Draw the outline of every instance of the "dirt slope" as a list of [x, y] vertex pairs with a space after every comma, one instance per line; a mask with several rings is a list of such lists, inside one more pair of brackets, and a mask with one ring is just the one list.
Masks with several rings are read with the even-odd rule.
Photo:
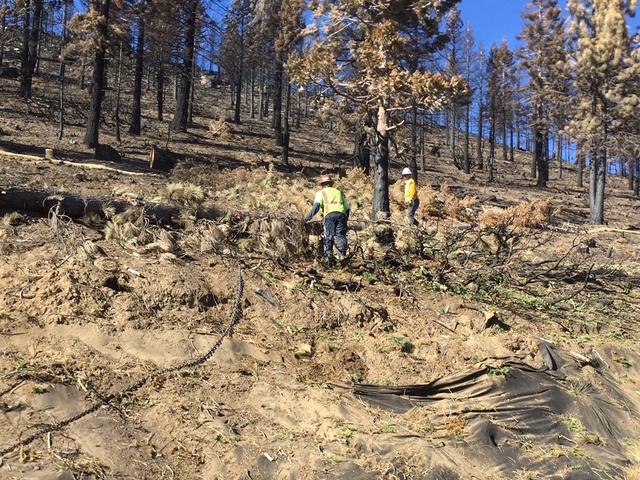
[[[640, 224], [637, 202], [624, 188], [624, 180], [610, 177], [606, 228], [588, 228], [585, 189], [575, 189], [572, 170], [543, 190], [518, 172], [527, 171], [524, 155], [515, 164], [499, 162], [497, 182], [486, 184], [481, 171], [466, 179], [444, 158], [428, 158], [428, 171], [421, 175], [421, 229], [408, 229], [403, 222], [400, 181], [392, 184], [392, 245], [376, 242], [376, 227], [369, 224], [370, 179], [348, 168], [349, 140], [308, 118], [292, 135], [294, 168], [281, 172], [272, 166], [275, 151], [268, 137], [268, 121], [246, 120], [223, 138], [209, 134], [208, 121], [226, 117], [211, 91], [201, 92], [196, 128], [171, 138], [168, 147], [182, 158], [170, 174], [148, 171], [144, 155], [151, 144], [166, 145], [165, 125], [146, 117], [144, 137], [123, 139], [124, 163], [97, 162], [77, 141], [83, 134], [81, 119], [57, 142], [54, 122], [46, 116], [45, 100], [30, 106], [30, 116], [12, 98], [13, 83], [0, 83], [0, 149], [28, 156], [0, 155], [0, 186], [20, 186], [132, 200], [130, 218], [70, 218], [52, 211], [46, 216], [4, 210], [0, 230], [0, 452], [0, 478], [33, 479], [125, 478], [240, 479], [370, 479], [635, 478], [640, 457], [638, 374], [638, 235], [628, 227]], [[317, 226], [303, 227], [300, 220], [313, 197], [315, 173], [322, 168], [342, 168], [339, 182], [353, 205], [350, 262], [326, 268], [314, 260]], [[205, 200], [171, 225], [157, 225], [141, 210], [145, 202], [187, 205], [169, 186], [180, 182], [202, 186]], [[550, 200], [544, 219], [533, 228], [507, 226], [487, 227], [477, 220], [486, 211]], [[209, 358], [204, 358], [241, 308], [242, 317]], [[94, 406], [94, 411], [50, 433], [37, 434]], [[46, 146], [69, 164], [38, 160]], [[201, 359], [203, 363], [156, 375], [159, 370]], [[103, 142], [117, 145], [105, 127]], [[11, 448], [35, 433], [33, 441]]]

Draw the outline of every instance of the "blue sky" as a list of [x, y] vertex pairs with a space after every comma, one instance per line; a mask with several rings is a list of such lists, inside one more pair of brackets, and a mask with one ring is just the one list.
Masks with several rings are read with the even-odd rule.
[[[525, 10], [524, 5], [529, 2], [525, 0], [461, 0], [458, 5], [464, 25], [470, 21], [476, 41], [476, 46], [483, 44], [486, 49], [490, 48], [493, 43], [498, 44], [505, 38], [510, 48], [514, 49], [518, 44], [515, 36], [520, 33], [523, 23], [520, 13]], [[630, 33], [634, 32], [640, 22], [640, 7], [636, 10], [638, 14], [635, 19], [627, 19], [630, 27]], [[561, 0], [557, 2], [563, 11], [563, 15], [567, 16], [566, 7], [566, 0]]]
[[[477, 46], [482, 42], [485, 48], [489, 49], [493, 43], [498, 44], [505, 38], [511, 50], [517, 46], [516, 35], [520, 33], [523, 23], [520, 13], [525, 10], [524, 5], [528, 2], [523, 0], [463, 0], [458, 4], [464, 24], [471, 23]], [[565, 0], [558, 3], [564, 8]]]

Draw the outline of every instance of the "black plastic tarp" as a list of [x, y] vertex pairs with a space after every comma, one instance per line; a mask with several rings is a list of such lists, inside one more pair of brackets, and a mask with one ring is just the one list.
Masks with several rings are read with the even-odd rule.
[[640, 358], [633, 345], [613, 351], [613, 347], [603, 345], [589, 357], [573, 355], [549, 342], [539, 341], [539, 350], [544, 366], [537, 368], [517, 360], [505, 360], [419, 385], [388, 386], [359, 384], [353, 386], [353, 393], [369, 404], [400, 414], [405, 414], [414, 408], [429, 407], [432, 424], [442, 427], [454, 417], [463, 418], [464, 431], [454, 439], [446, 439], [439, 450], [424, 448], [424, 460], [430, 465], [429, 472], [446, 471], [451, 472], [443, 477], [426, 474], [411, 478], [465, 478], [465, 473], [475, 464], [499, 478], [515, 478], [528, 472], [535, 478], [572, 480], [624, 478], [624, 470], [637, 461], [632, 446], [640, 440], [640, 376], [638, 370]]

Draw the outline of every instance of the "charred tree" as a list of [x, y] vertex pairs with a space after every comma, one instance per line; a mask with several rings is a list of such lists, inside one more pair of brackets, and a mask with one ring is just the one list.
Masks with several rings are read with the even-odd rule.
[[90, 103], [88, 115], [86, 131], [83, 143], [90, 148], [95, 148], [98, 146], [99, 130], [99, 126], [101, 115], [102, 103], [104, 96], [104, 84], [105, 62], [106, 49], [108, 37], [108, 24], [111, 0], [101, 0], [100, 7], [100, 14], [101, 20], [96, 23], [98, 45], [95, 53], [92, 80], [90, 88]]
[[182, 59], [178, 74], [178, 86], [175, 112], [170, 125], [171, 131], [186, 131], [188, 122], [188, 105], [190, 96], [191, 84], [191, 77], [193, 62], [193, 57], [195, 42], [197, 14], [199, 7], [199, 0], [187, 0], [186, 5], [184, 44]]

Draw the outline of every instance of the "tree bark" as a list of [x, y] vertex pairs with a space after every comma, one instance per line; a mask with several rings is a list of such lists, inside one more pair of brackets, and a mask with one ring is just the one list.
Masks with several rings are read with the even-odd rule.
[[354, 140], [354, 148], [355, 166], [363, 169], [364, 174], [368, 176], [370, 172], [370, 147], [366, 137], [366, 134], [364, 124], [361, 123], [356, 126]]
[[535, 159], [537, 170], [537, 182], [536, 186], [541, 187], [546, 187], [548, 176], [548, 159], [543, 150], [543, 134], [538, 127], [534, 126], [534, 142], [533, 155]]
[[97, 148], [99, 141], [99, 126], [101, 115], [101, 110], [104, 92], [104, 82], [105, 60], [110, 4], [111, 0], [102, 0], [100, 11], [101, 21], [98, 22], [97, 28], [98, 42], [99, 44], [95, 53], [91, 87], [90, 88], [90, 103], [86, 131], [83, 143], [90, 148]]
[[160, 63], [157, 73], [156, 78], [156, 92], [157, 114], [157, 120], [163, 121], [163, 111], [164, 89], [164, 67], [162, 63]]
[[483, 151], [482, 145], [483, 137], [483, 124], [484, 120], [483, 115], [483, 106], [481, 100], [479, 106], [477, 126], [476, 146], [477, 166], [478, 170], [483, 170], [484, 166]]
[[592, 159], [590, 182], [590, 223], [593, 225], [600, 225], [604, 224], [604, 197], [606, 178], [606, 148], [600, 147], [597, 151], [597, 155]]
[[282, 136], [282, 101], [283, 79], [283, 63], [276, 59], [274, 82], [273, 111], [272, 126], [274, 133], [274, 138], [277, 146], [282, 146], [283, 139]]
[[388, 171], [389, 167], [389, 144], [388, 121], [388, 113], [382, 105], [380, 105], [374, 121], [375, 128], [370, 140], [371, 146], [371, 156], [374, 179], [372, 206], [372, 220], [375, 221], [388, 218], [390, 212]]
[[583, 187], [583, 181], [585, 161], [585, 153], [583, 149], [583, 145], [582, 142], [578, 142], [576, 150], [577, 177], [576, 181], [576, 185], [579, 189]]
[[60, 52], [59, 79], [59, 117], [58, 122], [59, 126], [57, 134], [58, 140], [62, 140], [64, 132], [64, 125], [65, 121], [64, 110], [64, 99], [65, 71], [65, 53], [64, 49], [67, 41], [67, 21], [69, 0], [64, 0], [63, 3], [62, 24]]
[[[63, 192], [50, 190], [11, 186], [2, 188], [3, 193], [0, 197], [0, 208], [10, 210], [24, 211], [42, 214], [47, 214], [51, 208], [60, 203], [61, 212], [72, 218], [81, 218], [88, 214], [96, 214], [104, 217], [104, 205], [109, 204], [119, 213], [126, 210], [132, 206], [129, 201], [108, 196], [84, 197], [71, 192]], [[180, 207], [156, 203], [145, 203], [145, 213], [153, 222], [167, 224], [172, 223], [172, 218], [180, 213]]]
[[[26, 1], [23, 27], [25, 28], [23, 39], [25, 43], [22, 47], [21, 66], [20, 91], [21, 96], [26, 99], [30, 99], [32, 95], [32, 82], [38, 59], [38, 50], [41, 28], [43, 4], [43, 0], [33, 0], [33, 3]], [[33, 8], [33, 16], [30, 23], [30, 9]]]
[[563, 136], [560, 132], [557, 136], [556, 154], [557, 166], [557, 173], [558, 179], [563, 179], [562, 151], [563, 141]]
[[290, 132], [289, 113], [291, 102], [291, 94], [290, 96], [291, 89], [287, 79], [284, 83], [287, 87], [287, 90], [285, 98], [285, 109], [283, 119], [282, 147], [281, 163], [286, 166], [289, 165]]
[[4, 51], [5, 39], [4, 35], [7, 23], [7, 8], [8, 0], [3, 0], [2, 6], [0, 8], [0, 67], [4, 66], [3, 65], [4, 57]]
[[172, 131], [186, 131], [188, 120], [188, 107], [191, 85], [191, 75], [192, 69], [197, 15], [199, 4], [199, 0], [188, 0], [187, 7], [187, 14], [185, 22], [185, 46], [181, 65], [178, 77], [179, 83], [179, 88], [177, 94], [175, 113], [171, 122], [170, 127]]

